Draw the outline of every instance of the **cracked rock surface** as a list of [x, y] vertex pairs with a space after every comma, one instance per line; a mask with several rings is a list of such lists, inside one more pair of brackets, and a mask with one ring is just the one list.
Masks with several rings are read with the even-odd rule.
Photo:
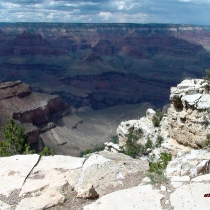
[[[94, 210], [139, 209], [160, 209], [167, 210], [172, 209], [176, 210], [185, 209], [208, 209], [210, 203], [210, 199], [203, 195], [209, 194], [210, 184], [210, 174], [194, 174], [194, 176], [187, 175], [181, 176], [168, 176], [169, 180], [160, 184], [153, 184], [153, 181], [149, 179], [145, 182], [145, 172], [149, 169], [148, 162], [131, 158], [123, 154], [103, 151], [102, 152], [90, 154], [84, 158], [79, 158], [68, 156], [62, 156], [58, 155], [39, 158], [38, 155], [21, 155], [3, 158], [0, 158], [1, 167], [0, 172], [0, 178], [1, 182], [0, 189], [0, 209], [5, 210], [43, 209], [60, 210], [77, 210], [82, 208], [85, 210]], [[190, 155], [195, 158], [202, 154], [203, 158], [210, 160], [207, 150], [206, 152], [179, 153], [183, 155], [177, 157], [177, 161], [182, 162]]]
[[[45, 209], [63, 203], [73, 191], [77, 194], [77, 197], [86, 198], [93, 198], [104, 195], [111, 192], [128, 187], [125, 177], [127, 177], [133, 174], [140, 174], [139, 176], [147, 170], [149, 169], [148, 162], [141, 160], [135, 160], [123, 154], [114, 154], [110, 152], [99, 152], [101, 153], [88, 155], [86, 158], [80, 158], [68, 156], [54, 155], [56, 156], [40, 157], [37, 155], [22, 155], [0, 158], [1, 167], [0, 172], [1, 177], [0, 196], [1, 205], [5, 208], [14, 209], [20, 210], [27, 209]], [[139, 183], [133, 182], [133, 186], [135, 186]], [[18, 189], [18, 193], [12, 193]], [[92, 193], [90, 196], [87, 192]]]

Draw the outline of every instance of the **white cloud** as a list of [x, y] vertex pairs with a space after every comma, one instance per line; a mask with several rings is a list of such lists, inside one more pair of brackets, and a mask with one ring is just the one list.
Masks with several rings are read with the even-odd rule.
[[210, 0], [0, 0], [0, 21], [5, 22], [31, 21], [44, 22], [82, 22], [80, 23], [89, 22], [103, 22], [101, 23], [108, 22], [147, 23], [151, 22], [156, 23], [178, 23], [201, 24], [210, 24], [210, 19], [209, 15], [210, 7]]
[[179, 0], [179, 2], [184, 2], [189, 3], [189, 2], [197, 4], [210, 4], [210, 0]]

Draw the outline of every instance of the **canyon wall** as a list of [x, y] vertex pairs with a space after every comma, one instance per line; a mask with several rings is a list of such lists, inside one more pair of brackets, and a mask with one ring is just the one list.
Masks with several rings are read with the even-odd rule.
[[0, 23], [0, 77], [2, 82], [14, 80], [18, 79], [30, 85], [33, 90], [50, 94], [57, 94], [67, 103], [77, 109], [81, 107], [88, 106], [96, 110], [102, 109], [118, 105], [130, 104], [146, 102], [150, 102], [156, 106], [160, 107], [168, 103], [168, 96], [170, 91], [170, 87], [176, 84], [185, 77], [194, 77], [199, 78], [205, 75], [205, 69], [209, 68], [210, 64], [210, 31], [208, 27], [184, 25], [158, 24], [77, 24], [42, 23]]
[[[23, 83], [19, 81], [12, 82], [0, 83], [0, 107], [1, 105], [0, 114], [1, 118], [0, 119], [0, 133], [3, 127], [7, 122], [11, 118], [22, 124], [26, 127], [26, 132], [28, 135], [28, 141], [32, 148], [39, 150], [41, 145], [39, 141], [39, 136], [40, 132], [44, 130], [45, 127], [53, 126], [52, 119], [54, 118], [58, 118], [70, 113], [70, 107], [62, 101], [59, 96], [54, 95], [50, 95], [32, 92], [30, 88], [27, 84]], [[2, 132], [0, 136], [2, 137]]]

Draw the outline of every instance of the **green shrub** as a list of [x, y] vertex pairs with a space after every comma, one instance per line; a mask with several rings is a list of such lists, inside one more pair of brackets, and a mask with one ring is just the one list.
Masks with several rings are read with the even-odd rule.
[[141, 156], [141, 155], [146, 153], [146, 147], [141, 144], [137, 144], [135, 143], [131, 145], [128, 145], [127, 149], [124, 151], [125, 154], [131, 156], [129, 157], [135, 158], [139, 156]]
[[137, 144], [136, 142], [143, 136], [143, 130], [140, 128], [136, 130], [133, 128], [135, 127], [131, 128], [130, 127], [130, 132], [126, 135], [124, 136], [126, 136], [128, 140], [127, 141], [127, 146], [124, 152], [127, 155], [132, 156], [130, 157], [135, 158], [140, 155], [145, 153], [146, 151], [146, 147], [141, 144]]
[[[24, 131], [24, 127], [17, 124], [15, 122], [13, 119], [10, 119], [3, 129], [4, 141], [0, 141], [0, 156], [8, 156], [20, 154], [34, 154], [35, 152], [35, 150], [31, 150], [29, 145], [27, 141], [27, 136]], [[45, 147], [41, 153], [39, 154], [42, 155], [54, 155], [54, 151], [53, 150], [46, 147]]]
[[160, 122], [156, 116], [155, 114], [152, 119], [152, 120], [154, 127], [158, 127], [160, 123]]
[[153, 144], [151, 140], [149, 139], [148, 139], [145, 145], [146, 148], [148, 148], [152, 149], [153, 148]]
[[156, 140], [155, 147], [160, 147], [161, 145], [164, 140], [162, 136], [158, 135], [158, 136]]
[[52, 155], [53, 156], [55, 154], [53, 150], [48, 148], [49, 147], [44, 147], [44, 148], [40, 154], [42, 156], [51, 156]]
[[105, 147], [103, 144], [102, 146], [96, 147], [92, 149], [88, 149], [84, 151], [83, 150], [80, 154], [80, 157], [82, 157], [88, 154], [96, 152], [102, 151], [106, 148]]
[[30, 150], [30, 147], [27, 141], [27, 136], [24, 132], [24, 127], [19, 125], [15, 123], [13, 119], [9, 119], [8, 123], [4, 126], [3, 131], [4, 141], [1, 141], [0, 144], [0, 156], [8, 156], [20, 154], [31, 154], [35, 152], [34, 150]]
[[140, 127], [138, 130], [133, 129], [135, 128], [130, 128], [130, 132], [126, 135], [124, 136], [126, 136], [128, 140], [127, 139], [128, 144], [130, 144], [134, 143], [140, 139], [143, 135], [143, 131]]
[[159, 127], [161, 121], [163, 117], [163, 113], [158, 109], [157, 108], [156, 113], [153, 117], [152, 120], [153, 124], [155, 127]]
[[209, 81], [210, 79], [210, 69], [206, 69], [206, 74], [205, 79]]
[[117, 136], [113, 136], [111, 142], [115, 144], [118, 144], [119, 142], [118, 136], [116, 135]]
[[209, 147], [210, 145], [210, 134], [207, 134], [206, 140], [203, 144], [202, 147], [204, 148], [205, 147]]
[[167, 178], [163, 173], [159, 174], [152, 172], [148, 171], [147, 173], [146, 171], [146, 177], [147, 175], [150, 179], [152, 184], [154, 184], [166, 182], [169, 180]]
[[150, 163], [150, 167], [149, 171], [152, 172], [156, 173], [160, 175], [164, 173], [163, 172], [166, 168], [169, 161], [171, 161], [172, 157], [172, 155], [170, 154], [165, 153], [161, 153], [159, 161], [154, 163]]

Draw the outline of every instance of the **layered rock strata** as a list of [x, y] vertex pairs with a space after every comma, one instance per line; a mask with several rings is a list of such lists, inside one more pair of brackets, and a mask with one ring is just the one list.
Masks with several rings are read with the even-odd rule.
[[0, 108], [1, 106], [0, 113], [1, 117], [0, 122], [0, 128], [2, 128], [7, 122], [9, 118], [12, 118], [18, 122], [22, 123], [26, 128], [26, 133], [28, 134], [28, 138], [29, 144], [37, 144], [40, 131], [44, 131], [44, 129], [41, 130], [37, 127], [45, 126], [46, 128], [51, 121], [53, 117], [56, 118], [61, 117], [69, 113], [70, 111], [69, 107], [63, 102], [59, 96], [54, 95], [50, 95], [32, 92], [27, 84], [21, 82], [21, 81], [12, 82], [0, 83]]
[[180, 143], [184, 145], [188, 145], [194, 148], [200, 148], [206, 139], [207, 134], [210, 133], [210, 127], [209, 123], [210, 121], [210, 117], [209, 112], [210, 104], [209, 83], [202, 79], [186, 79], [179, 84], [175, 87], [171, 88], [171, 94], [170, 96], [171, 106], [168, 110], [168, 114], [169, 132], [170, 136]]
[[40, 23], [0, 23], [0, 81], [10, 81], [16, 79], [26, 82], [38, 91], [53, 94], [57, 94], [67, 103], [75, 108], [79, 108], [84, 106], [88, 106], [96, 110], [102, 109], [118, 105], [133, 104], [144, 102], [150, 102], [156, 106], [160, 107], [167, 103], [170, 87], [186, 77], [201, 77], [205, 74], [203, 70], [210, 66], [209, 53], [210, 45], [209, 27], [193, 26], [189, 25], [153, 24], [94, 24]]
[[[141, 130], [141, 134], [137, 142], [144, 145], [149, 138], [154, 144], [158, 136], [162, 136], [164, 138], [164, 142], [162, 142], [162, 148], [173, 150], [174, 154], [177, 154], [177, 149], [181, 149], [182, 145], [191, 147], [192, 148], [201, 148], [206, 139], [207, 136], [210, 132], [210, 105], [209, 82], [205, 80], [201, 79], [186, 79], [176, 86], [178, 87], [172, 87], [170, 97], [171, 104], [167, 112], [160, 123], [160, 127], [154, 127], [152, 119], [156, 112], [151, 109], [147, 110], [146, 115], [138, 120], [131, 120], [123, 122], [119, 125], [117, 131], [119, 139], [119, 145], [125, 147], [128, 143], [128, 135], [132, 130], [137, 131]], [[179, 144], [175, 143], [178, 142]]]

